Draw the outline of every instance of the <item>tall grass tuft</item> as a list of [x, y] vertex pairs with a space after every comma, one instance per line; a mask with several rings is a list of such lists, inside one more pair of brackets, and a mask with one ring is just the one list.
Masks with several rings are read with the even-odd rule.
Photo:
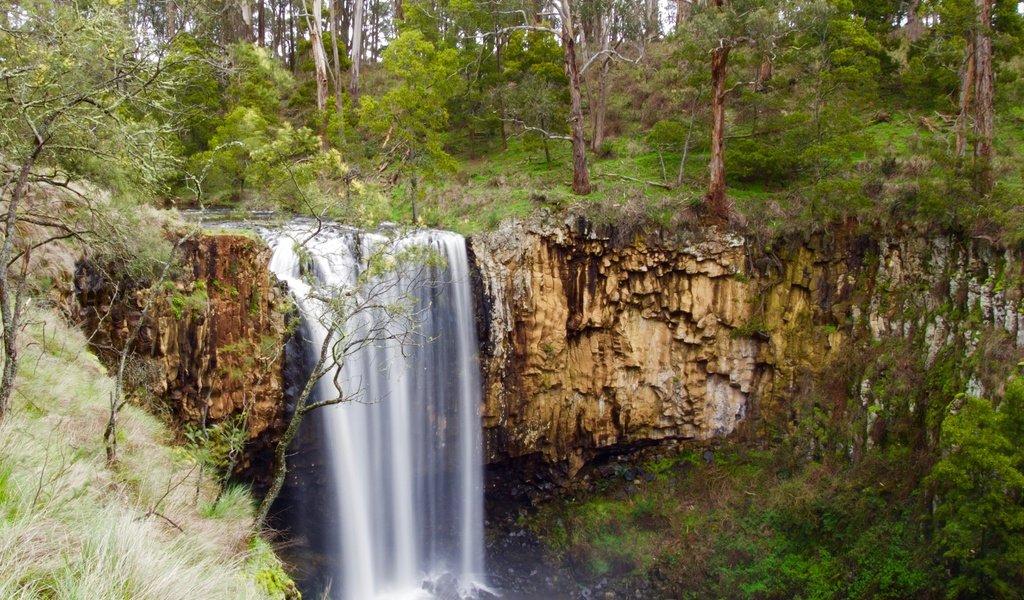
[[[102, 435], [112, 383], [101, 364], [86, 349], [86, 339], [51, 313], [35, 310], [24, 336], [21, 368], [10, 413], [0, 427], [0, 579], [0, 598], [132, 599], [137, 600], [282, 598], [289, 583], [272, 552], [252, 550], [248, 533], [252, 520], [251, 498], [245, 488], [232, 488], [214, 505], [216, 491], [185, 452], [172, 446], [173, 436], [157, 419], [130, 405], [122, 412], [122, 458], [112, 467], [105, 460]], [[286, 581], [272, 590], [265, 581]]]

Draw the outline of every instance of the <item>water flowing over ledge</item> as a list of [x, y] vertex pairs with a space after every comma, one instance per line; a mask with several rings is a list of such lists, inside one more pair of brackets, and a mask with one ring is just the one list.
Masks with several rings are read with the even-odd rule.
[[[380, 303], [401, 302], [408, 292], [415, 298], [411, 320], [418, 325], [416, 344], [400, 344], [394, 337], [362, 346], [345, 360], [338, 372], [328, 374], [317, 384], [311, 403], [343, 393], [356, 400], [321, 409], [333, 510], [337, 510], [337, 556], [329, 558], [333, 598], [351, 600], [471, 597], [487, 589], [484, 576], [481, 415], [481, 387], [465, 239], [451, 232], [421, 231], [406, 235], [373, 234], [329, 225], [318, 231], [313, 223], [299, 221], [264, 233], [273, 251], [270, 268], [288, 286], [301, 312], [306, 361], [314, 363], [328, 333], [322, 317], [326, 306], [317, 295], [351, 293], [370, 267], [371, 257], [399, 249], [424, 248], [443, 259], [443, 264], [430, 263], [415, 269], [384, 269], [373, 292]], [[346, 339], [374, 337], [381, 315], [368, 310], [345, 320]]]

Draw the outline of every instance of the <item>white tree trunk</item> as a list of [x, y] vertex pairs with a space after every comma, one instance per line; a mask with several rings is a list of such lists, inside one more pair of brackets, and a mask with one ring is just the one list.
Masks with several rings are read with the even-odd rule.
[[351, 65], [349, 90], [353, 100], [358, 99], [359, 87], [359, 77], [362, 54], [363, 18], [363, 0], [355, 0], [352, 31]]
[[[321, 25], [322, 5], [322, 0], [313, 0], [313, 6], [312, 13], [306, 16], [307, 27], [309, 32], [314, 62], [317, 91], [316, 96], [317, 110], [322, 113], [325, 109], [328, 95], [328, 71], [326, 55], [323, 46]], [[321, 114], [319, 131], [322, 148], [326, 150], [329, 146], [326, 134], [326, 120]]]
[[335, 91], [335, 105], [336, 111], [339, 117], [343, 117], [343, 107], [340, 59], [338, 43], [338, 19], [336, 7], [337, 0], [328, 0], [329, 6], [329, 12], [332, 54], [332, 68]]

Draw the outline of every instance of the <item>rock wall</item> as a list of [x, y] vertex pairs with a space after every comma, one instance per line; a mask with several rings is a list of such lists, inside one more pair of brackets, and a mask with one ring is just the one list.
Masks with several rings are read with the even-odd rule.
[[[1018, 256], [978, 240], [915, 237], [883, 238], [857, 234], [852, 226], [772, 248], [759, 247], [740, 236], [714, 233], [669, 241], [647, 238], [620, 245], [581, 222], [550, 225], [513, 223], [472, 239], [485, 386], [485, 437], [488, 462], [503, 463], [527, 460], [560, 467], [569, 478], [593, 458], [655, 442], [713, 440], [741, 429], [752, 435], [769, 435], [769, 425], [800, 420], [788, 400], [840, 364], [871, 353], [872, 344], [889, 337], [920, 340], [932, 361], [942, 348], [957, 344], [972, 353], [983, 337], [997, 338], [1019, 358], [1024, 341], [1021, 298], [1022, 264]], [[979, 393], [987, 382], [974, 380]]]
[[78, 303], [78, 320], [91, 338], [91, 345], [108, 365], [116, 365], [121, 349], [141, 318], [149, 296], [157, 294], [138, 334], [128, 379], [130, 384], [145, 386], [163, 400], [159, 409], [168, 410], [178, 423], [212, 423], [246, 412], [250, 444], [249, 459], [270, 448], [283, 428], [285, 405], [282, 389], [282, 360], [286, 335], [284, 294], [268, 270], [269, 250], [260, 239], [237, 234], [203, 234], [186, 241], [179, 250], [180, 270], [175, 271], [172, 279], [156, 289], [135, 287], [123, 279], [113, 280], [94, 264], [80, 261], [75, 278], [75, 293]]
[[[811, 391], [835, 398], [833, 412], [850, 423], [862, 447], [884, 436], [887, 409], [879, 389], [901, 365], [879, 350], [886, 340], [902, 340], [929, 365], [951, 354], [969, 356], [976, 367], [1011, 365], [1024, 358], [1023, 273], [1021, 255], [981, 240], [907, 235], [889, 237], [859, 234], [853, 225], [767, 247], [736, 235], [698, 232], [670, 239], [643, 237], [621, 244], [615, 231], [601, 232], [579, 221], [560, 223], [508, 223], [470, 240], [485, 386], [484, 420], [487, 461], [499, 467], [524, 468], [545, 483], [571, 480], [584, 465], [602, 457], [667, 443], [704, 443], [733, 434], [765, 439], [808, 418], [792, 400]], [[75, 280], [78, 315], [98, 352], [112, 364], [151, 293], [160, 294], [136, 344], [142, 368], [132, 375], [164, 398], [164, 405], [180, 422], [216, 421], [249, 409], [250, 458], [271, 447], [281, 429], [288, 401], [283, 392], [286, 298], [267, 269], [268, 250], [260, 239], [219, 233], [190, 240], [181, 250], [185, 271], [162, 290], [137, 289], [105, 279], [92, 265], [80, 263]], [[1007, 368], [974, 368], [961, 387], [974, 394], [999, 393]], [[853, 398], [860, 416], [838, 415]]]

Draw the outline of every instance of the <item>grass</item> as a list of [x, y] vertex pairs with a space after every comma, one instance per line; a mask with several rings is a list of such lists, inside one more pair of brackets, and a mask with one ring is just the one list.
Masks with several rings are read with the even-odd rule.
[[[859, 148], [837, 164], [826, 164], [824, 173], [800, 172], [779, 183], [756, 177], [747, 182], [730, 177], [728, 195], [734, 205], [738, 227], [766, 238], [818, 229], [854, 216], [866, 229], [897, 222], [929, 231], [939, 228], [970, 231], [1012, 242], [1024, 238], [1024, 214], [1016, 200], [1024, 185], [1024, 171], [1019, 168], [1020, 148], [1024, 147], [1024, 111], [1015, 110], [1003, 116], [997, 140], [997, 189], [992, 198], [980, 199], [970, 189], [970, 173], [955, 170], [947, 154], [953, 133], [950, 125], [933, 114], [898, 112], [883, 121], [868, 123], [860, 133]], [[545, 161], [543, 150], [521, 138], [512, 138], [507, 149], [494, 151], [481, 158], [462, 160], [458, 172], [420, 190], [417, 211], [421, 224], [451, 229], [467, 235], [494, 229], [500, 221], [546, 211], [555, 215], [581, 214], [598, 223], [653, 225], [676, 231], [696, 222], [692, 209], [704, 194], [708, 154], [696, 141], [688, 159], [684, 183], [669, 189], [641, 182], [674, 184], [680, 156], [677, 152], [658, 153], [639, 133], [609, 139], [598, 153], [587, 153], [594, 193], [582, 198], [571, 193], [571, 152], [567, 142], [551, 142], [551, 161]], [[406, 187], [400, 185], [385, 198], [388, 220], [410, 222], [412, 214]], [[727, 162], [734, 165], [736, 156], [727, 154]]]
[[[659, 220], [670, 220], [681, 213], [701, 191], [688, 180], [682, 187], [671, 190], [624, 179], [623, 176], [649, 182], [673, 184], [680, 155], [664, 153], [667, 180], [662, 174], [660, 155], [640, 140], [623, 137], [608, 141], [602, 156], [589, 155], [588, 159], [594, 191], [586, 197], [575, 196], [571, 190], [571, 149], [567, 143], [551, 142], [551, 162], [545, 160], [543, 151], [518, 138], [511, 139], [508, 148], [481, 159], [462, 162], [458, 173], [426, 192], [420, 213], [426, 225], [451, 229], [467, 235], [495, 228], [504, 219], [522, 217], [544, 210], [557, 214], [567, 210], [584, 214], [596, 222], [613, 222], [630, 213], [641, 212]], [[694, 155], [687, 168], [688, 176], [698, 177], [704, 167], [700, 155]], [[393, 195], [397, 198], [405, 198], [405, 189], [400, 189]]]
[[112, 383], [101, 364], [87, 351], [84, 336], [66, 325], [52, 313], [36, 309], [29, 314], [30, 323], [22, 336], [22, 363], [12, 404], [0, 430], [0, 565], [0, 598], [121, 598], [144, 599], [201, 598], [283, 598], [288, 581], [272, 551], [250, 545], [251, 498], [243, 488], [231, 489], [216, 507], [208, 508], [215, 492], [210, 481], [198, 478], [198, 469], [184, 451], [174, 447], [171, 432], [154, 417], [129, 404], [120, 415], [119, 461], [112, 467], [105, 460], [102, 437]]

